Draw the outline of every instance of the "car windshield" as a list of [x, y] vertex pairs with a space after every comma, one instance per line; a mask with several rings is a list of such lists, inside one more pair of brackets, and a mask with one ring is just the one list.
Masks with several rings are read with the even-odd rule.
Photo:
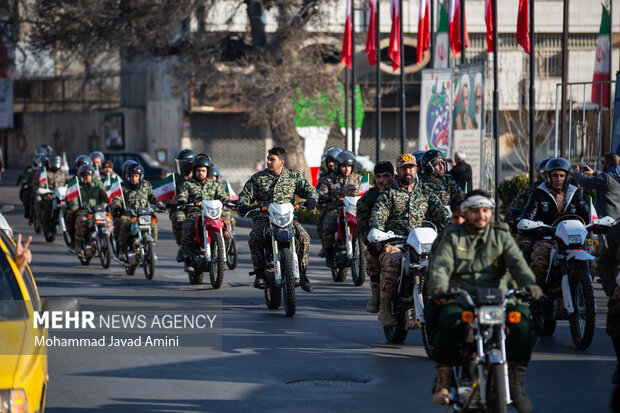
[[20, 289], [18, 282], [12, 269], [4, 253], [0, 252], [0, 265], [1, 269], [0, 274], [0, 322], [10, 320], [24, 320], [27, 318], [27, 314], [23, 296]]
[[142, 152], [141, 155], [145, 163], [152, 167], [159, 167], [162, 166], [147, 153]]

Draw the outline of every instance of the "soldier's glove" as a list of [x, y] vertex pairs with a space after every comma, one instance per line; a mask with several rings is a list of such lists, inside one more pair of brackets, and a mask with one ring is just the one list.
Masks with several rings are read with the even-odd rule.
[[185, 221], [186, 220], [186, 216], [185, 216], [184, 212], [180, 211], [178, 211], [176, 215], [177, 222], [180, 223]]
[[323, 204], [329, 202], [331, 199], [332, 198], [328, 195], [320, 195], [319, 198], [319, 204]]
[[251, 206], [243, 204], [239, 204], [238, 207], [239, 213], [243, 215], [247, 214], [249, 211], [253, 209]]
[[315, 209], [317, 205], [317, 201], [315, 199], [311, 198], [310, 198], [306, 200], [305, 205], [308, 210], [313, 210]]
[[541, 288], [537, 285], [533, 284], [534, 285], [529, 285], [525, 286], [526, 291], [528, 292], [531, 297], [533, 301], [537, 301], [543, 298], [544, 294]]
[[122, 207], [117, 205], [118, 206], [114, 206], [113, 209], [112, 214], [114, 218], [117, 218], [121, 216], [123, 211], [123, 209]]
[[155, 212], [162, 212], [166, 209], [166, 205], [162, 202], [158, 202], [156, 207], [158, 211]]
[[368, 250], [371, 256], [378, 257], [381, 253], [383, 249], [383, 243], [381, 242], [373, 242], [368, 244]]

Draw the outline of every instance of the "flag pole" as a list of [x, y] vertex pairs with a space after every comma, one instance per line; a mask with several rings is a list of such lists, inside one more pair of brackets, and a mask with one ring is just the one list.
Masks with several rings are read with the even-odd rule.
[[400, 28], [399, 33], [400, 61], [400, 76], [401, 102], [401, 118], [400, 133], [401, 137], [400, 148], [400, 154], [405, 153], [406, 145], [406, 104], [405, 81], [405, 54], [403, 28], [404, 30], [403, 17], [403, 1], [399, 0], [399, 8]]
[[49, 189], [49, 181], [46, 168], [44, 167], [45, 174], [46, 180], [46, 187], [48, 191]]
[[[608, 102], [609, 132], [609, 143], [610, 151], [612, 151], [613, 143], [613, 129], [612, 104], [614, 97], [612, 97], [612, 82], [611, 84], [613, 71], [612, 63], [613, 43], [613, 0], [610, 0], [609, 3], [610, 27], [610, 36], [609, 59], [609, 79], [610, 83], [608, 84], [609, 90], [608, 96], [609, 98]], [[616, 88], [618, 87], [616, 84]], [[601, 146], [602, 149], [602, 143]]]
[[[465, 0], [460, 0], [460, 15], [459, 13], [460, 20], [459, 25], [460, 23], [460, 33], [461, 55], [461, 64], [466, 64], [465, 57], [465, 50], [466, 46], [465, 37]], [[494, 22], [494, 29], [497, 27]]]
[[435, 27], [434, 10], [435, 0], [430, 0], [430, 21], [429, 28], [430, 42], [429, 46], [430, 58], [429, 67], [434, 68], [434, 54], [435, 32]]
[[376, 5], [376, 78], [376, 130], [376, 162], [378, 163], [381, 159], [381, 149], [382, 117], [381, 108], [382, 104], [381, 87], [381, 73], [380, 64], [381, 60], [380, 33], [380, 0], [377, 0]]
[[535, 27], [534, 23], [535, 9], [535, 0], [529, 0], [529, 4], [530, 8], [529, 12], [530, 16], [530, 62], [529, 108], [529, 158], [530, 164], [529, 166], [530, 182], [533, 185], [536, 180], [535, 161], [535, 119], [536, 115], [535, 108], [535, 65], [536, 61], [535, 52]]
[[[493, 108], [493, 135], [495, 146], [495, 171], [494, 182], [495, 186], [494, 191], [495, 205], [496, 203], [495, 214], [495, 218], [498, 223], [500, 220], [499, 188], [500, 168], [499, 153], [500, 155], [499, 134], [499, 113], [498, 106], [499, 102], [498, 81], [498, 38], [499, 32], [497, 24], [497, 0], [492, 0], [493, 26]], [[462, 46], [462, 51], [465, 49]]]
[[81, 194], [79, 182], [79, 177], [77, 177], [76, 180], [78, 190], [78, 194], [80, 206], [81, 209], [83, 206]]
[[121, 194], [123, 205], [124, 210], [128, 210], [127, 209], [125, 201], [124, 194], [122, 189], [122, 185], [120, 185], [120, 181], [119, 183]]
[[356, 138], [356, 88], [355, 67], [356, 63], [355, 54], [355, 0], [351, 0], [351, 53], [352, 57], [351, 78], [351, 92], [352, 96], [351, 105], [352, 122], [351, 131], [351, 150], [357, 157]]

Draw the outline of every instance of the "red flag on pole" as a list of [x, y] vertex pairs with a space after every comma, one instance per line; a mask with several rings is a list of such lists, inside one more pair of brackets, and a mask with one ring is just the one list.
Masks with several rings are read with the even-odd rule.
[[377, 32], [378, 28], [377, 23], [377, 0], [369, 0], [368, 28], [366, 47], [366, 51], [370, 65], [375, 67], [376, 63], [377, 43]]
[[423, 58], [424, 52], [429, 49], [430, 39], [430, 29], [429, 0], [420, 0], [419, 13], [419, 17], [417, 39], [417, 58], [416, 62], [419, 63]]
[[495, 0], [486, 0], [485, 9], [485, 17], [487, 32], [486, 39], [487, 37], [487, 42], [488, 52], [491, 53], [493, 52], [493, 35], [494, 37], [493, 26], [492, 3]]
[[398, 0], [390, 0], [390, 8], [392, 23], [388, 51], [388, 55], [392, 62], [393, 72], [400, 67], [401, 55], [400, 34], [401, 28], [401, 24], [399, 2]]
[[341, 61], [350, 69], [352, 69], [353, 46], [352, 43], [352, 29], [351, 18], [352, 0], [347, 0], [347, 7], [346, 11], [347, 15], [345, 25], [341, 57]]
[[[611, 37], [610, 34], [610, 28], [611, 24], [609, 11], [603, 6], [601, 25], [597, 42], [597, 47], [595, 59], [595, 65], [593, 77], [593, 81], [609, 81], [610, 77], [609, 66]], [[605, 84], [592, 84], [591, 99], [593, 103], [598, 104], [604, 107], [608, 107], [610, 88], [609, 83]]]
[[[460, 37], [460, 0], [450, 0], [449, 7], [449, 38], [451, 46], [452, 55], [455, 56], [462, 51], [462, 40]], [[469, 38], [468, 36], [466, 19], [464, 18], [465, 48], [469, 47]]]
[[528, 0], [520, 0], [519, 5], [517, 25], [517, 31], [516, 35], [517, 43], [523, 47], [524, 51], [528, 54], [530, 54], [529, 24], [529, 13]]

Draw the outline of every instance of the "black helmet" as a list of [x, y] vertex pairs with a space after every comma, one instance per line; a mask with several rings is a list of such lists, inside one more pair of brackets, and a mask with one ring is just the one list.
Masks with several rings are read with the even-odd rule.
[[35, 165], [33, 166], [40, 168], [46, 166], [47, 156], [43, 154], [39, 154], [35, 156], [35, 162], [34, 160]]
[[[412, 156], [416, 159], [416, 162], [419, 168], [421, 168], [422, 163], [422, 159], [426, 151], [422, 150], [420, 150], [413, 153], [412, 152]], [[420, 169], [420, 173], [422, 174], [424, 173], [423, 169]]]
[[211, 168], [212, 164], [211, 160], [209, 156], [205, 154], [198, 154], [195, 158], [192, 165], [192, 172], [195, 178], [196, 173], [196, 169], [199, 167], [206, 167], [208, 171]]
[[570, 181], [571, 177], [571, 171], [569, 162], [563, 158], [553, 158], [548, 160], [545, 166], [544, 171], [544, 179], [547, 186], [549, 187], [551, 186], [550, 173], [555, 170], [562, 170], [566, 172], [567, 176], [564, 182], [562, 189], [566, 189]]
[[75, 160], [75, 164], [77, 169], [79, 170], [83, 165], [88, 165], [92, 166], [93, 164], [91, 158], [86, 155], [79, 155]]
[[177, 173], [182, 176], [187, 176], [192, 169], [192, 165], [196, 157], [196, 153], [190, 149], [182, 149], [175, 158], [176, 167], [177, 169]]
[[441, 177], [435, 173], [434, 168], [435, 164], [439, 161], [445, 162], [445, 158], [443, 154], [438, 150], [429, 150], [424, 153], [421, 159], [422, 168], [427, 175], [433, 175], [439, 178]]
[[84, 184], [83, 177], [87, 175], [92, 175], [94, 178], [95, 172], [94, 168], [90, 165], [89, 164], [85, 164], [81, 166], [80, 166], [78, 170], [78, 174], [79, 180]]
[[542, 161], [536, 166], [537, 177], [538, 183], [540, 183], [544, 181], [544, 173], [545, 167], [550, 158], [547, 158]]
[[56, 172], [61, 168], [62, 164], [62, 158], [59, 156], [52, 156], [47, 159], [46, 166], [51, 172]]
[[45, 148], [45, 154], [49, 157], [54, 156], [55, 154], [54, 150], [51, 145], [47, 144], [49, 145], [43, 145], [43, 148]]
[[211, 168], [209, 168], [208, 176], [211, 180], [212, 179], [218, 180], [220, 175], [220, 171], [218, 166], [214, 165], [213, 164]]
[[339, 164], [340, 165], [346, 165], [355, 166], [356, 162], [356, 159], [354, 153], [350, 151], [346, 150], [342, 151], [337, 155], [336, 160]]
[[132, 165], [137, 164], [139, 164], [134, 160], [128, 160], [124, 162], [121, 167], [121, 175], [123, 179], [127, 179], [126, 176], [127, 169]]
[[135, 186], [139, 186], [142, 183], [144, 176], [145, 171], [143, 166], [136, 162], [134, 163], [129, 165], [126, 169], [126, 174], [125, 172], [126, 180], [129, 186], [134, 187], [134, 185], [131, 183], [130, 176], [133, 174], [138, 174], [140, 175], [138, 184], [136, 185]]
[[103, 153], [99, 151], [94, 151], [88, 156], [92, 159], [90, 160], [95, 160], [93, 159], [97, 158], [101, 159], [102, 162], [105, 161], [105, 157]]
[[327, 160], [331, 159], [337, 162], [337, 157], [342, 151], [341, 149], [335, 146], [329, 146], [325, 151], [323, 157], [323, 161], [327, 161]]
[[43, 155], [47, 155], [47, 149], [44, 145], [40, 145], [42, 146], [37, 147], [34, 152], [35, 152], [35, 156], [38, 155], [42, 154]]

